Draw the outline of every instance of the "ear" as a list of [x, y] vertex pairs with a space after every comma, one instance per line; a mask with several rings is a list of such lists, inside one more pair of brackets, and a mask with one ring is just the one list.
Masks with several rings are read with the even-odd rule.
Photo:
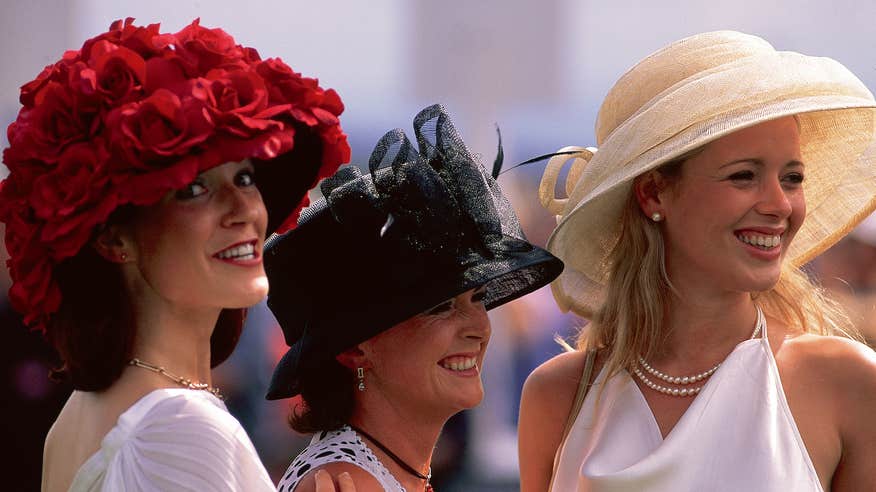
[[92, 246], [96, 252], [109, 262], [121, 264], [133, 261], [134, 257], [133, 252], [134, 248], [130, 247], [130, 241], [123, 233], [121, 227], [114, 225], [103, 227], [97, 234], [92, 242]]
[[646, 217], [651, 217], [654, 213], [664, 214], [663, 205], [661, 198], [662, 192], [666, 189], [667, 185], [666, 179], [656, 171], [650, 171], [636, 178], [633, 184], [633, 191], [638, 204], [640, 208]]
[[364, 352], [358, 345], [356, 347], [346, 350], [335, 357], [340, 364], [352, 370], [359, 367], [370, 368], [371, 364]]

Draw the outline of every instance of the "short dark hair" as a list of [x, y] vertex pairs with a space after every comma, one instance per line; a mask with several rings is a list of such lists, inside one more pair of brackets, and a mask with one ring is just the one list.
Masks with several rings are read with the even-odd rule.
[[302, 403], [297, 405], [293, 408], [288, 420], [291, 427], [296, 431], [302, 433], [312, 433], [336, 429], [348, 423], [354, 409], [355, 400], [354, 393], [356, 384], [352, 371], [331, 357], [316, 365], [301, 372], [299, 380]]
[[[101, 391], [112, 385], [120, 376], [131, 358], [136, 332], [129, 295], [124, 287], [120, 269], [99, 255], [91, 245], [86, 245], [75, 255], [59, 264], [54, 271], [63, 297], [58, 311], [52, 315], [48, 324], [47, 339], [57, 352], [62, 364], [51, 372], [54, 380], [68, 380], [76, 390]], [[211, 337], [211, 365], [215, 367], [229, 357], [238, 342], [246, 313], [246, 309], [223, 309]], [[108, 223], [126, 223], [133, 215], [135, 207], [122, 207], [113, 213]]]

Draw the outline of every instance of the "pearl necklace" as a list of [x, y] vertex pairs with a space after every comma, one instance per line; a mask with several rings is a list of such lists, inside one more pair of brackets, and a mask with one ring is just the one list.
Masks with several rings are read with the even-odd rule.
[[224, 396], [220, 392], [219, 388], [211, 386], [205, 383], [195, 382], [187, 378], [175, 375], [167, 371], [164, 367], [155, 365], [142, 361], [138, 358], [134, 358], [127, 364], [146, 369], [159, 374], [172, 380], [179, 385], [190, 389], [207, 391], [220, 399], [224, 400]]
[[[704, 385], [693, 387], [685, 387], [679, 388], [666, 386], [656, 383], [643, 373], [640, 367], [644, 369], [647, 373], [667, 383], [678, 385], [688, 385], [696, 383], [709, 377], [716, 372], [721, 365], [723, 361], [719, 362], [714, 366], [708, 370], [691, 376], [671, 376], [655, 369], [646, 362], [643, 357], [639, 356], [638, 359], [639, 364], [633, 367], [633, 373], [648, 387], [658, 392], [672, 396], [680, 396], [684, 397], [697, 395], [701, 390]], [[756, 305], [757, 317], [756, 325], [749, 339], [753, 339], [757, 337], [765, 325], [765, 318], [760, 307]]]

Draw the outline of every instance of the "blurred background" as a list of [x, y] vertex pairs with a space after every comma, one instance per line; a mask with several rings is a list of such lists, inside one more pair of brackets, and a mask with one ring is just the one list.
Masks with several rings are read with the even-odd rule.
[[[199, 16], [205, 27], [222, 27], [244, 45], [256, 47], [263, 58], [280, 57], [296, 70], [338, 91], [347, 106], [341, 122], [351, 141], [354, 164], [365, 164], [374, 143], [385, 132], [398, 126], [411, 133], [412, 117], [422, 108], [434, 102], [444, 103], [468, 144], [489, 164], [496, 153], [496, 125], [501, 126], [507, 166], [567, 145], [594, 146], [593, 127], [598, 106], [613, 82], [636, 61], [671, 41], [702, 31], [732, 29], [760, 35], [780, 49], [833, 57], [855, 72], [871, 90], [876, 89], [876, 1], [742, 0], [731, 2], [616, 0], [611, 2], [587, 0], [373, 0], [367, 1], [231, 0], [1, 0], [0, 7], [0, 68], [0, 120], [4, 127], [14, 119], [19, 107], [17, 90], [68, 49], [78, 49], [85, 39], [104, 31], [113, 20], [130, 16], [140, 25], [161, 22], [163, 31], [175, 32]], [[570, 339], [586, 322], [558, 312], [549, 291], [544, 289], [492, 312], [493, 336], [484, 369], [487, 398], [478, 409], [458, 415], [447, 425], [433, 463], [436, 491], [517, 491], [516, 418], [521, 385], [529, 371], [561, 350], [554, 337]], [[46, 380], [53, 358], [38, 336], [25, 330], [7, 304], [8, 273], [0, 268], [0, 322], [6, 340], [0, 345], [2, 433], [0, 439], [11, 451], [2, 462], [5, 490], [38, 490], [44, 436], [70, 390]], [[285, 424], [291, 401], [268, 402], [262, 398], [273, 366], [286, 349], [279, 327], [262, 304], [251, 310], [245, 334], [233, 358], [217, 370], [215, 382], [228, 397], [228, 406], [245, 426], [276, 482], [308, 437], [294, 434]], [[810, 270], [842, 301], [871, 341], [876, 340], [876, 223], [872, 219], [810, 265]], [[530, 240], [543, 245], [555, 222], [537, 203], [536, 192], [543, 163], [507, 172], [499, 181], [516, 208]], [[3, 131], [0, 147], [8, 145]]]

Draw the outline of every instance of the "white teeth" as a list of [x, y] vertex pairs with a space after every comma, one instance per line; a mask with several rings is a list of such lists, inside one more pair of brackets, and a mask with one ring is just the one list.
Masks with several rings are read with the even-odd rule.
[[743, 235], [741, 234], [736, 237], [745, 243], [760, 247], [763, 249], [770, 249], [778, 246], [781, 242], [781, 235]]
[[477, 362], [477, 357], [454, 357], [447, 360], [442, 361], [441, 364], [442, 367], [455, 371], [463, 371], [468, 370], [476, 366]]
[[253, 243], [247, 243], [242, 245], [226, 249], [217, 254], [218, 258], [225, 259], [232, 258], [244, 260], [254, 259], [255, 257]]

